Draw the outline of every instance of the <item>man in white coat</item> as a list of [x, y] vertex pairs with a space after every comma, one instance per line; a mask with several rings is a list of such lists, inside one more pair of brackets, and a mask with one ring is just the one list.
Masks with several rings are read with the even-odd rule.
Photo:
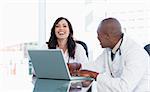
[[150, 59], [148, 55], [145, 50], [132, 40], [128, 38], [124, 35], [123, 34], [121, 30], [121, 26], [118, 20], [114, 18], [105, 18], [100, 24], [97, 31], [98, 37], [98, 39], [102, 48], [106, 48], [105, 49], [101, 55], [97, 58], [95, 62], [90, 62], [82, 65], [82, 69], [77, 73], [81, 76], [87, 76], [95, 78], [95, 79], [97, 83], [97, 88], [98, 92], [150, 92], [150, 67], [149, 70], [150, 64]]

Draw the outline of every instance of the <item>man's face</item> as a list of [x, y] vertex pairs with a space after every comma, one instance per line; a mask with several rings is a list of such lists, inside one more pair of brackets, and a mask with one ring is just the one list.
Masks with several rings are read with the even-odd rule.
[[103, 47], [101, 48], [106, 48], [110, 46], [110, 42], [108, 34], [106, 34], [107, 28], [106, 26], [102, 25], [100, 26], [99, 27], [97, 31], [97, 37], [99, 41], [101, 46]]

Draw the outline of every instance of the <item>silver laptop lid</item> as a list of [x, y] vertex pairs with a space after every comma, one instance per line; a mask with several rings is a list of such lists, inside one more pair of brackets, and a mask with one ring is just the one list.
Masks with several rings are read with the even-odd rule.
[[66, 63], [65, 64], [64, 58], [62, 52], [62, 50], [58, 49], [43, 49], [41, 50], [28, 50], [29, 55], [35, 71], [36, 76], [39, 78], [44, 78], [59, 79], [65, 79], [70, 80], [71, 76], [70, 75], [69, 70]]

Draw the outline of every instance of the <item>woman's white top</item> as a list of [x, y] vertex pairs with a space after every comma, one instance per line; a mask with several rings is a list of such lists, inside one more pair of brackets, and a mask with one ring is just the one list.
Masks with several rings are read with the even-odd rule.
[[[75, 58], [73, 59], [74, 58], [69, 58], [68, 50], [65, 51], [64, 56], [65, 62], [68, 63], [78, 62], [79, 63], [88, 62], [88, 59], [86, 55], [86, 52], [82, 45], [81, 45], [77, 43], [76, 42], [75, 54]], [[57, 49], [59, 49], [58, 47]]]

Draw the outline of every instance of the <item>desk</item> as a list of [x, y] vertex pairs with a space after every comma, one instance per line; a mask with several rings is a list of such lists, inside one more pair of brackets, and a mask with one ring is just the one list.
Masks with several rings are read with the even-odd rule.
[[[70, 81], [54, 80], [37, 80], [32, 78], [32, 75], [29, 75], [28, 68], [29, 70], [28, 63], [29, 62], [26, 62], [22, 63], [18, 63], [14, 65], [12, 64], [0, 64], [0, 92], [43, 92], [39, 90], [44, 90], [44, 92], [66, 92], [68, 91], [73, 92], [86, 92], [91, 86], [93, 82], [92, 82], [87, 86], [85, 84], [89, 82], [82, 82], [82, 84], [78, 81]], [[51, 91], [52, 89], [54, 90], [54, 87], [57, 87], [59, 90], [57, 91]], [[80, 84], [79, 88], [75, 88], [78, 83], [79, 86]], [[46, 86], [41, 86], [41, 85], [45, 85]], [[81, 88], [80, 88], [81, 85], [83, 87]], [[61, 91], [58, 91], [60, 90], [61, 88]], [[55, 84], [56, 86], [53, 85]]]
[[32, 76], [28, 77], [27, 76], [22, 77], [12, 76], [10, 78], [10, 76], [6, 78], [0, 78], [0, 92], [87, 92], [90, 88], [92, 84], [92, 81], [76, 81], [78, 80], [74, 81], [60, 80], [41, 79], [32, 79]]

